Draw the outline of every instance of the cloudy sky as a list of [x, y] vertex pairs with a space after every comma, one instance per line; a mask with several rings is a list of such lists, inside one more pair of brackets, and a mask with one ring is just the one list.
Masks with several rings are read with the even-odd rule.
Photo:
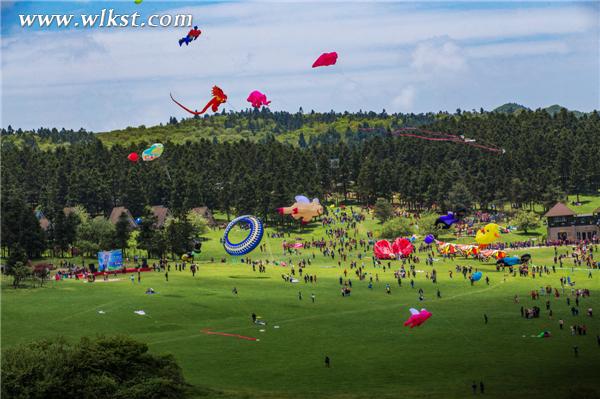
[[[1, 69], [2, 75], [2, 125], [25, 128], [50, 127], [83, 128], [100, 131], [165, 122], [171, 116], [188, 116], [169, 100], [169, 91], [185, 105], [198, 109], [208, 100], [212, 85], [219, 85], [230, 97], [225, 109], [246, 109], [248, 92], [257, 89], [267, 94], [273, 110], [357, 111], [361, 110], [412, 112], [483, 108], [488, 110], [507, 102], [518, 102], [534, 109], [558, 103], [569, 108], [584, 111], [600, 108], [600, 2], [501, 2], [418, 3], [410, 2], [246, 2], [155, 2], [146, 0], [140, 5], [128, 2], [2, 2]], [[169, 14], [192, 14], [203, 35], [188, 47], [178, 47], [177, 40], [187, 32], [188, 28], [36, 29], [19, 27], [19, 14], [59, 13], [98, 14], [102, 8], [114, 8], [116, 13]], [[339, 61], [334, 67], [311, 69], [311, 64], [320, 53], [338, 51]]]

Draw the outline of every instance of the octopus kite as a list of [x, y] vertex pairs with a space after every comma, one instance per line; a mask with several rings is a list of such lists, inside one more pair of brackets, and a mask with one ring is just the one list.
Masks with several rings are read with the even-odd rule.
[[227, 95], [217, 86], [213, 86], [212, 90], [212, 94], [213, 98], [207, 103], [201, 111], [193, 111], [183, 105], [177, 101], [173, 97], [170, 93], [171, 98], [175, 103], [188, 112], [194, 115], [200, 115], [206, 112], [210, 107], [213, 112], [217, 112], [219, 106], [227, 101]]

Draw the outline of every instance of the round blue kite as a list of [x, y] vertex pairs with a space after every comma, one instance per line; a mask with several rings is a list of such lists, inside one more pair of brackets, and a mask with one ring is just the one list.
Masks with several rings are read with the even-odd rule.
[[[224, 234], [224, 243], [223, 243], [225, 251], [230, 255], [235, 256], [239, 256], [247, 254], [256, 248], [262, 239], [264, 231], [262, 223], [259, 219], [254, 216], [249, 215], [245, 215], [236, 218], [227, 225]], [[250, 231], [247, 237], [239, 243], [232, 243], [229, 239], [229, 233], [232, 228], [239, 223], [246, 223], [250, 226]]]
[[472, 278], [473, 281], [478, 281], [480, 280], [482, 276], [482, 272], [478, 271], [478, 272], [473, 273]]

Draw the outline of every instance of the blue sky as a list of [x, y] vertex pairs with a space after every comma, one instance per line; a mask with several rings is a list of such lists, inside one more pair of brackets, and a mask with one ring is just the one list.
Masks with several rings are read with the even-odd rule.
[[[139, 6], [131, 2], [2, 2], [2, 126], [33, 128], [42, 126], [90, 129], [100, 131], [142, 125], [149, 126], [167, 121], [170, 116], [188, 116], [170, 101], [169, 92], [191, 108], [199, 108], [208, 100], [211, 86], [220, 85], [230, 97], [225, 109], [239, 110], [247, 107], [246, 97], [255, 88], [267, 94], [273, 110], [357, 111], [361, 110], [413, 112], [465, 109], [490, 109], [507, 102], [517, 102], [535, 108], [557, 104], [584, 111], [600, 108], [600, 3], [542, 2], [482, 2], [288, 2], [162, 2], [146, 0]], [[114, 8], [116, 13], [191, 13], [204, 34], [187, 48], [178, 46], [176, 41], [188, 31], [182, 28], [60, 29], [27, 29], [18, 27], [18, 14], [48, 13], [97, 14], [103, 8]], [[320, 53], [337, 50], [339, 57], [337, 66], [313, 69], [309, 66]]]

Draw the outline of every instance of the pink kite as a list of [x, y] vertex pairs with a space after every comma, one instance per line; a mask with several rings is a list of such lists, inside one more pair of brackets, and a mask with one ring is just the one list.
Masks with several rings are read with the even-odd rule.
[[428, 319], [433, 315], [423, 307], [420, 312], [413, 308], [410, 309], [411, 315], [409, 318], [404, 324], [404, 326], [410, 326], [410, 328], [418, 327], [424, 323]]
[[259, 108], [262, 106], [268, 106], [271, 102], [272, 101], [267, 101], [267, 96], [259, 91], [256, 90], [251, 92], [247, 99], [247, 101], [251, 103], [253, 108]]
[[408, 239], [404, 238], [397, 238], [392, 245], [393, 252], [396, 254], [400, 254], [404, 257], [408, 257], [413, 251], [413, 247], [411, 243]]
[[313, 68], [324, 66], [328, 66], [336, 64], [338, 56], [337, 52], [331, 52], [329, 53], [324, 53], [318, 57], [312, 65], [312, 69]]
[[395, 255], [391, 245], [389, 241], [385, 240], [380, 240], [374, 244], [374, 254], [377, 259], [395, 259]]

